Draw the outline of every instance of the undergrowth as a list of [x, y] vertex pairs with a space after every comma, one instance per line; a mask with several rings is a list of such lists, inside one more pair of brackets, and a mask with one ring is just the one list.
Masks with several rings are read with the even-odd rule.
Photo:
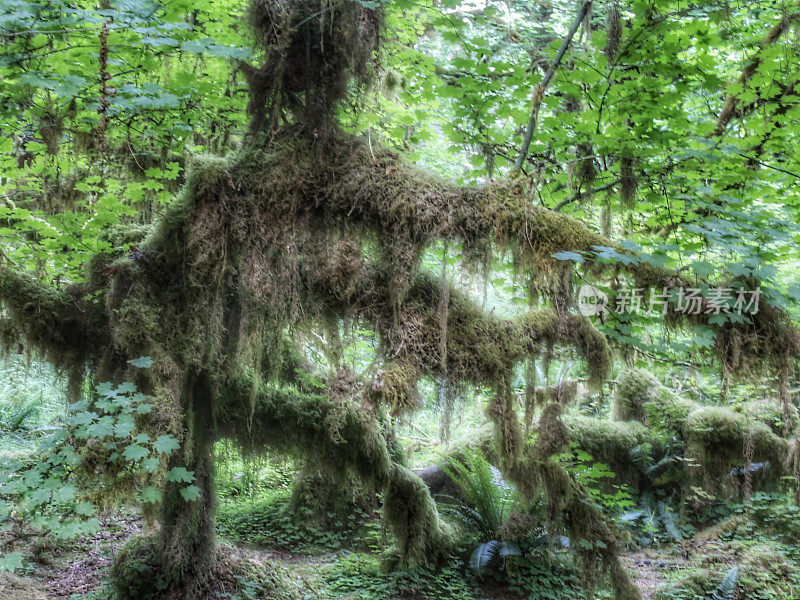
[[237, 543], [259, 547], [289, 551], [294, 554], [307, 555], [329, 553], [345, 547], [359, 547], [366, 548], [376, 545], [380, 539], [380, 523], [375, 520], [375, 516], [365, 512], [352, 513], [344, 517], [331, 514], [331, 527], [324, 529], [310, 522], [309, 515], [302, 514], [303, 508], [296, 512], [289, 509], [290, 494], [289, 490], [278, 490], [252, 503], [237, 502], [223, 504], [220, 508], [218, 518], [218, 530], [222, 537]]

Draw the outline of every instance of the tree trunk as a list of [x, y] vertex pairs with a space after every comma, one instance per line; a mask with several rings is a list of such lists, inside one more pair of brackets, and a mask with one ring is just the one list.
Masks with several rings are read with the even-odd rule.
[[[194, 482], [176, 481], [167, 483], [163, 498], [161, 540], [163, 574], [168, 589], [179, 597], [184, 597], [188, 600], [199, 597], [198, 592], [207, 587], [213, 571], [216, 546], [214, 517], [216, 505], [216, 496], [214, 482], [213, 446], [215, 429], [213, 415], [212, 390], [207, 375], [202, 373], [186, 384], [186, 429], [181, 448], [171, 459], [169, 468], [184, 467], [194, 474]], [[199, 490], [199, 498], [192, 500], [187, 490], [196, 491], [188, 486], [196, 486]]]

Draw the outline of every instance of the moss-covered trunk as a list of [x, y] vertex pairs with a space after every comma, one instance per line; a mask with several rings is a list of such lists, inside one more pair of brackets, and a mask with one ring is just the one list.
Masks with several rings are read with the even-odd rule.
[[189, 599], [198, 597], [197, 593], [208, 585], [215, 559], [215, 521], [216, 496], [214, 484], [213, 444], [215, 435], [212, 385], [204, 373], [191, 377], [185, 388], [186, 414], [185, 424], [186, 428], [180, 451], [172, 457], [169, 467], [183, 467], [194, 474], [194, 481], [186, 481], [189, 477], [167, 477], [176, 481], [167, 481], [163, 499], [161, 539], [163, 574], [167, 588], [179, 596]]

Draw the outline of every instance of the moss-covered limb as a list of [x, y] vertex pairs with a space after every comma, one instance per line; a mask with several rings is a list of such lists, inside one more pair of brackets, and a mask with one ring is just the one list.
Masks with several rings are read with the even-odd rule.
[[507, 181], [474, 187], [461, 187], [405, 162], [395, 152], [366, 144], [361, 138], [338, 133], [321, 140], [292, 132], [266, 143], [259, 140], [232, 162], [232, 177], [260, 201], [265, 211], [297, 218], [299, 212], [329, 222], [347, 221], [387, 238], [396, 249], [401, 244], [414, 246], [417, 252], [433, 239], [452, 239], [479, 253], [486, 253], [493, 242], [514, 250], [523, 262], [536, 267], [558, 265], [552, 254], [561, 250], [591, 251], [594, 246], [614, 247], [613, 243], [570, 217], [534, 206], [525, 195], [525, 182]]
[[449, 527], [439, 519], [435, 504], [422, 480], [393, 458], [384, 426], [374, 411], [345, 397], [334, 400], [325, 393], [305, 393], [291, 387], [260, 384], [254, 398], [252, 377], [242, 375], [224, 380], [219, 391], [226, 408], [220, 419], [221, 434], [255, 450], [268, 447], [312, 460], [327, 472], [339, 477], [354, 473], [364, 482], [384, 492], [385, 517], [398, 542], [403, 558], [410, 563], [421, 563], [442, 555], [452, 548], [453, 540]]
[[[787, 439], [786, 435], [787, 429], [790, 434], [794, 430], [798, 420], [798, 413], [797, 409], [793, 404], [789, 404], [788, 408], [782, 404], [779, 400], [773, 399], [762, 399], [739, 403], [731, 406], [730, 409], [738, 413], [745, 415], [762, 422], [770, 428], [774, 434]], [[787, 412], [788, 414], [788, 429], [787, 426]]]
[[[293, 130], [268, 141], [257, 140], [228, 163], [216, 159], [196, 166], [181, 200], [150, 241], [170, 246], [175, 236], [167, 235], [182, 222], [201, 221], [198, 211], [209, 211], [208, 204], [216, 205], [214, 221], [227, 222], [230, 241], [254, 252], [251, 263], [272, 262], [276, 246], [298, 250], [274, 259], [285, 261], [278, 275], [258, 287], [286, 292], [290, 305], [299, 292], [291, 283], [309, 249], [303, 236], [315, 237], [328, 243], [349, 236], [352, 253], [335, 257], [343, 291], [360, 273], [356, 270], [361, 248], [355, 234], [376, 236], [387, 276], [387, 292], [395, 309], [401, 305], [419, 267], [421, 253], [435, 239], [453, 240], [465, 245], [468, 255], [486, 256], [495, 245], [513, 252], [520, 267], [530, 270], [533, 281], [548, 274], [555, 286], [563, 263], [551, 255], [563, 250], [592, 252], [596, 246], [611, 247], [624, 254], [631, 254], [572, 218], [531, 205], [519, 182], [494, 183], [483, 187], [459, 187], [403, 162], [401, 158], [388, 150], [368, 147], [361, 139], [342, 134], [328, 135], [319, 140]], [[762, 301], [760, 310], [749, 323], [725, 324], [717, 340], [717, 352], [732, 370], [772, 368], [781, 369], [788, 358], [800, 356], [800, 336], [785, 312]], [[636, 258], [626, 265], [610, 265], [614, 272], [626, 271], [638, 287], [673, 290], [698, 286], [696, 281]], [[705, 308], [697, 315], [690, 315], [670, 305], [668, 320], [673, 324], [709, 322]], [[589, 257], [583, 267], [595, 270], [605, 267]], [[746, 287], [755, 288], [758, 282], [741, 282]]]
[[[486, 312], [464, 292], [455, 286], [449, 286], [446, 292], [449, 298], [446, 327], [447, 351], [443, 361], [447, 375], [453, 381], [495, 385], [516, 365], [528, 357], [538, 354], [545, 345], [553, 344], [574, 347], [579, 355], [586, 360], [591, 382], [601, 382], [611, 367], [611, 353], [603, 335], [587, 320], [577, 315], [559, 314], [550, 309], [534, 309], [515, 319], [506, 319]], [[440, 347], [442, 321], [437, 313], [443, 286], [438, 278], [426, 273], [419, 273], [411, 282], [399, 314], [394, 318], [390, 292], [391, 275], [379, 267], [362, 263], [360, 258], [352, 279], [343, 287], [335, 262], [328, 263], [323, 256], [315, 255], [314, 267], [303, 271], [305, 288], [316, 300], [316, 310], [325, 309], [359, 317], [371, 322], [381, 334], [386, 355], [395, 356], [395, 362], [410, 376], [415, 370], [422, 374], [435, 376], [441, 374], [443, 364]]]
[[101, 306], [83, 298], [90, 291], [83, 286], [75, 285], [63, 290], [43, 284], [26, 274], [14, 271], [4, 266], [0, 266], [0, 304], [11, 314], [11, 322], [20, 335], [31, 345], [57, 364], [76, 365], [94, 356], [107, 342], [108, 331], [107, 322]]

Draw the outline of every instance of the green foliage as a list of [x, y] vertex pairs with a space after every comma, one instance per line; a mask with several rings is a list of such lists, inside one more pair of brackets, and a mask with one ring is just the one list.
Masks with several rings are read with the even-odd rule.
[[314, 516], [309, 507], [293, 510], [290, 506], [290, 494], [286, 491], [274, 493], [252, 503], [241, 503], [224, 504], [219, 510], [218, 523], [220, 535], [229, 540], [261, 547], [287, 550], [296, 554], [311, 554], [335, 551], [347, 546], [368, 546], [374, 544], [378, 538], [379, 525], [371, 514], [366, 512], [352, 513], [344, 516], [331, 513], [329, 527], [324, 529], [314, 524]]
[[481, 539], [485, 541], [497, 535], [518, 502], [517, 492], [513, 485], [504, 480], [499, 470], [488, 462], [481, 451], [468, 448], [457, 456], [448, 458], [443, 468], [454, 482], [458, 491], [458, 497], [450, 496], [440, 496], [436, 498], [440, 506], [446, 513], [458, 518], [460, 522]]
[[627, 511], [621, 514], [619, 518], [624, 525], [629, 527], [633, 526], [640, 534], [638, 542], [642, 545], [646, 545], [654, 541], [663, 541], [680, 542], [684, 537], [683, 530], [685, 526], [680, 526], [678, 515], [664, 500], [660, 500], [656, 494], [650, 491], [646, 491], [641, 495], [636, 509]]
[[713, 596], [714, 600], [734, 600], [736, 596], [736, 592], [739, 576], [739, 566], [733, 566], [726, 574], [715, 592]]
[[423, 567], [407, 570], [394, 570], [388, 573], [383, 569], [379, 558], [359, 553], [353, 553], [346, 556], [333, 565], [323, 570], [323, 576], [330, 592], [336, 597], [345, 597], [357, 600], [382, 600], [388, 598], [398, 598], [411, 597], [423, 600], [473, 600], [478, 597], [475, 593], [475, 582], [464, 568], [462, 561], [452, 558], [438, 568]]
[[456, 456], [448, 459], [443, 468], [455, 484], [457, 496], [439, 495], [437, 499], [440, 511], [455, 518], [469, 533], [477, 538], [478, 544], [472, 552], [469, 562], [471, 568], [479, 575], [484, 575], [490, 563], [501, 564], [504, 568], [507, 561], [521, 555], [519, 545], [512, 539], [496, 539], [502, 536], [504, 527], [511, 513], [520, 503], [514, 486], [504, 480], [499, 470], [488, 462], [482, 452], [468, 448]]
[[[300, 596], [281, 566], [253, 560], [243, 552], [222, 546], [217, 562], [212, 566], [214, 576], [202, 590], [207, 598], [231, 600], [297, 600]], [[169, 580], [165, 573], [158, 535], [137, 535], [128, 540], [121, 550], [110, 571], [114, 600], [161, 600], [169, 597]]]
[[63, 415], [63, 381], [55, 371], [38, 361], [25, 361], [21, 356], [14, 355], [3, 358], [0, 362], [0, 375], [3, 381], [0, 387], [0, 440], [3, 444], [0, 449], [12, 451], [18, 448], [28, 449], [48, 433], [48, 428], [52, 421]]
[[[125, 382], [116, 387], [109, 383], [98, 384], [89, 400], [81, 399], [69, 406], [63, 425], [41, 442], [36, 452], [20, 457], [4, 457], [0, 471], [0, 523], [5, 530], [26, 525], [39, 533], [51, 535], [58, 539], [74, 539], [79, 536], [97, 531], [99, 524], [96, 514], [101, 507], [139, 493], [143, 503], [159, 503], [161, 494], [146, 482], [158, 481], [162, 461], [168, 449], [177, 447], [177, 441], [170, 436], [160, 436], [160, 444], [152, 445], [149, 435], [141, 431], [142, 419], [151, 412], [152, 406], [131, 382]], [[166, 474], [168, 478], [179, 472], [179, 481], [191, 484], [195, 476], [182, 467], [176, 467]], [[98, 459], [105, 464], [105, 480], [92, 473], [87, 482], [87, 471], [96, 468]], [[187, 501], [197, 499], [197, 486], [190, 485], [181, 490]], [[20, 568], [13, 552], [6, 556], [5, 568]]]

